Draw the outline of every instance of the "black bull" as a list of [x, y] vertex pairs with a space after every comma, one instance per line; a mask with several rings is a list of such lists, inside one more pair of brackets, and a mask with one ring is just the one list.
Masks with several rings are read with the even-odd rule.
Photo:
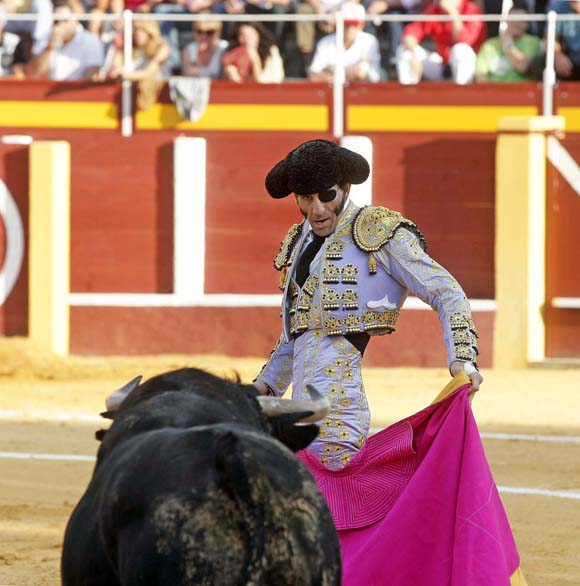
[[102, 440], [91, 482], [69, 520], [64, 540], [61, 569], [63, 586], [165, 585], [234, 586], [339, 585], [341, 577], [339, 541], [329, 511], [308, 470], [291, 452], [307, 446], [316, 437], [317, 429], [313, 424], [294, 425], [301, 415], [289, 414], [267, 417], [257, 401], [255, 387], [227, 381], [196, 369], [183, 369], [154, 377], [131, 392], [114, 414], [110, 429], [97, 435]]

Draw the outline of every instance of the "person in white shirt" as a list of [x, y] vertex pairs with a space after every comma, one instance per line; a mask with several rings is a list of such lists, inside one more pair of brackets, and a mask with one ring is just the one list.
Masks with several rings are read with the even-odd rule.
[[[341, 9], [344, 14], [344, 54], [345, 76], [347, 81], [358, 81], [377, 82], [385, 78], [384, 74], [381, 68], [379, 45], [376, 37], [363, 31], [365, 24], [365, 11], [362, 5], [350, 2], [346, 2]], [[308, 69], [308, 77], [311, 82], [329, 82], [333, 80], [337, 60], [336, 43], [336, 35], [332, 34], [322, 38], [317, 45], [313, 59]]]
[[104, 49], [101, 41], [85, 29], [81, 25], [74, 16], [69, 0], [54, 0], [54, 15], [68, 18], [55, 20], [51, 36], [47, 43], [34, 49], [34, 56], [29, 65], [28, 74], [35, 78], [45, 78], [56, 81], [66, 81], [86, 79], [93, 79], [97, 74], [104, 61]]

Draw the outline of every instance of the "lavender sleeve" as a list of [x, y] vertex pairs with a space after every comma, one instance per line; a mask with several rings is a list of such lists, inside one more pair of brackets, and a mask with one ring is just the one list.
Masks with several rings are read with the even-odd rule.
[[448, 364], [457, 361], [472, 362], [476, 364], [478, 350], [477, 343], [477, 332], [472, 318], [470, 304], [463, 290], [455, 278], [444, 268], [427, 254], [421, 246], [417, 237], [407, 229], [399, 228], [393, 237], [376, 255], [377, 260], [390, 275], [420, 299], [437, 311], [443, 332], [443, 339], [446, 347]]
[[292, 381], [294, 340], [287, 342], [284, 341], [284, 335], [282, 334], [270, 356], [267, 362], [263, 367], [256, 379], [262, 381], [272, 389], [277, 396], [282, 396], [285, 392]]

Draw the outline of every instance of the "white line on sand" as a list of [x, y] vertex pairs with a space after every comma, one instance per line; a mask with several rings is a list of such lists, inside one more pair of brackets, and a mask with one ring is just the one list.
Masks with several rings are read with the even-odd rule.
[[[524, 434], [493, 433], [487, 432], [481, 432], [480, 435], [482, 439], [518, 441], [526, 441], [552, 443], [563, 443], [580, 444], [580, 436], [566, 436], [546, 435]], [[380, 431], [383, 428], [371, 428], [369, 433], [374, 434]]]
[[9, 459], [32, 460], [64, 461], [79, 461], [92, 462], [96, 461], [95, 456], [83, 455], [61, 454], [48, 454], [36, 453], [14, 452], [0, 452], [0, 459]]
[[[49, 422], [78, 422], [87, 423], [104, 422], [103, 418], [97, 414], [89, 413], [48, 413], [39, 411], [17, 410], [0, 410], [0, 420], [35, 420]], [[103, 410], [105, 409], [103, 405]]]
[[[49, 461], [74, 461], [93, 462], [97, 459], [93, 456], [65, 454], [48, 454], [36, 453], [14, 452], [0, 452], [0, 459], [40, 460]], [[572, 490], [558, 490], [542, 489], [523, 487], [514, 487], [498, 486], [499, 493], [526, 495], [542, 496], [567, 499], [580, 500], [580, 491]]]
[[[0, 420], [34, 420], [50, 422], [93, 423], [105, 423], [105, 420], [97, 414], [93, 413], [49, 413], [37, 411], [13, 410], [0, 410]], [[551, 443], [561, 443], [580, 444], [580, 436], [567, 436], [524, 434], [494, 433], [480, 432], [481, 439], [516, 441], [527, 441]], [[370, 429], [371, 435], [379, 432], [383, 428], [375, 427]]]
[[527, 495], [543, 496], [568, 499], [580, 500], [580, 491], [574, 490], [555, 490], [531, 488], [497, 486], [500, 493], [508, 494]]

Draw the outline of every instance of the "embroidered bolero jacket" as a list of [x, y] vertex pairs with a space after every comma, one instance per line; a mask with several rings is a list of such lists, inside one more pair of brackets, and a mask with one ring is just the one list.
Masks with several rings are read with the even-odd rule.
[[321, 330], [326, 336], [343, 335], [364, 331], [371, 335], [380, 335], [394, 332], [400, 309], [410, 291], [438, 312], [449, 364], [455, 360], [477, 362], [477, 334], [471, 315], [470, 305], [461, 287], [449, 273], [426, 253], [426, 241], [416, 225], [397, 212], [378, 206], [357, 207], [351, 201], [343, 212], [336, 229], [326, 240], [310, 267], [310, 275], [301, 288], [294, 280], [295, 262], [308, 241], [310, 229], [307, 221], [292, 226], [283, 240], [274, 264], [281, 274], [283, 332], [269, 360], [258, 377], [280, 395], [291, 382], [293, 341], [295, 336], [308, 330]]

